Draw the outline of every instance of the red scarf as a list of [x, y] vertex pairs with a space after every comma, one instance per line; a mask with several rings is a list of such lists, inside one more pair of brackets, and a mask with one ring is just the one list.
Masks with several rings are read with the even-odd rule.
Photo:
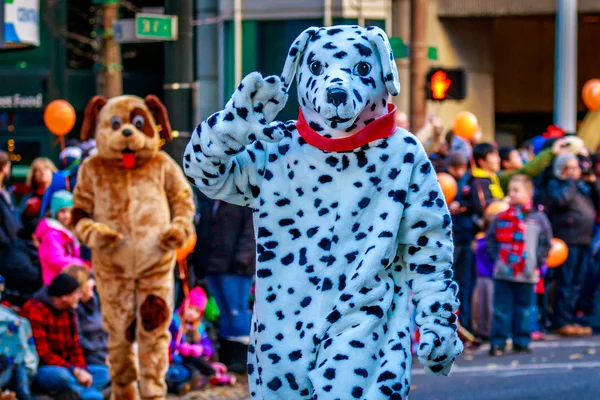
[[309, 125], [303, 116], [302, 109], [300, 109], [296, 125], [299, 134], [307, 143], [324, 151], [331, 152], [338, 152], [351, 151], [371, 142], [391, 136], [396, 130], [395, 115], [396, 107], [391, 102], [388, 106], [388, 113], [376, 119], [357, 133], [346, 137], [338, 138], [327, 138], [314, 131]]
[[526, 224], [524, 212], [531, 209], [531, 204], [524, 206], [512, 206], [506, 211], [498, 214], [497, 218], [496, 239], [500, 245], [499, 254], [500, 258], [504, 264], [513, 268], [513, 276], [516, 276], [524, 271], [527, 259], [525, 238], [526, 232]]

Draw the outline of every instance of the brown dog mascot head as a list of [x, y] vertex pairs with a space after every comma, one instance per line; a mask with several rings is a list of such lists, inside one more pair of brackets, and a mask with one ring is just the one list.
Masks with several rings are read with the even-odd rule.
[[144, 99], [134, 96], [120, 96], [109, 99], [101, 96], [95, 96], [89, 102], [85, 110], [83, 123], [81, 131], [81, 140], [85, 141], [91, 138], [95, 132], [98, 156], [109, 161], [121, 162], [125, 168], [131, 168], [140, 165], [153, 158], [159, 151], [161, 138], [167, 141], [171, 140], [171, 129], [166, 110], [162, 102], [155, 95], [149, 95]]

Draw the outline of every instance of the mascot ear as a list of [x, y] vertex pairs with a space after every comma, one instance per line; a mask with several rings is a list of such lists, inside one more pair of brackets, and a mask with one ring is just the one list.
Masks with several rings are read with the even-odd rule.
[[373, 43], [378, 51], [383, 73], [383, 80], [389, 93], [393, 96], [397, 96], [400, 91], [400, 83], [397, 68], [389, 40], [385, 32], [380, 28], [371, 26], [366, 28], [366, 35], [371, 43]]
[[314, 36], [320, 28], [316, 27], [310, 27], [301, 33], [295, 40], [288, 53], [281, 77], [282, 82], [286, 91], [289, 89], [292, 83], [301, 59], [303, 58], [304, 52], [308, 43], [311, 38], [315, 38]]
[[146, 104], [155, 120], [161, 137], [166, 141], [172, 140], [172, 133], [171, 128], [166, 109], [163, 103], [154, 95], [149, 95], [144, 98]]
[[105, 97], [101, 96], [95, 96], [90, 99], [87, 105], [84, 112], [84, 118], [81, 129], [80, 134], [80, 138], [83, 143], [93, 137], [96, 129], [96, 124], [97, 116], [101, 109], [108, 101]]

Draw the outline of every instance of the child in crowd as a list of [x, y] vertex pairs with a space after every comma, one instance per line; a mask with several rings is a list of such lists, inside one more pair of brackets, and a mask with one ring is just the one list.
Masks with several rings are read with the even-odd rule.
[[226, 367], [222, 364], [209, 361], [214, 354], [214, 347], [206, 331], [206, 327], [203, 322], [204, 311], [208, 300], [205, 291], [199, 287], [195, 287], [184, 301], [182, 306], [174, 315], [170, 328], [172, 337], [171, 346], [174, 362], [182, 364], [192, 371], [196, 371], [209, 378], [211, 385], [229, 385], [235, 383], [235, 377], [228, 375]]
[[35, 237], [39, 242], [38, 252], [42, 269], [42, 278], [45, 285], [49, 285], [53, 278], [59, 274], [63, 269], [72, 264], [83, 265], [88, 265], [80, 256], [80, 246], [74, 234], [69, 229], [71, 222], [72, 194], [65, 190], [54, 193], [52, 197], [50, 207], [52, 218], [46, 218], [41, 221], [36, 230]]
[[531, 353], [530, 346], [535, 299], [534, 286], [539, 278], [539, 268], [544, 264], [548, 254], [552, 233], [549, 220], [544, 213], [533, 208], [533, 196], [534, 188], [531, 179], [524, 175], [516, 175], [510, 180], [508, 196], [511, 208], [498, 214], [491, 224], [486, 237], [486, 251], [488, 256], [494, 263], [494, 313], [490, 341], [490, 356], [503, 356], [508, 337], [512, 335], [513, 351], [517, 353]]
[[473, 214], [477, 219], [480, 229], [483, 224], [483, 216], [487, 207], [493, 202], [497, 200], [502, 200], [505, 196], [497, 174], [500, 170], [500, 158], [497, 150], [495, 146], [489, 143], [483, 143], [476, 145], [473, 149], [473, 158], [475, 165], [471, 172], [473, 178], [471, 181], [471, 202]]

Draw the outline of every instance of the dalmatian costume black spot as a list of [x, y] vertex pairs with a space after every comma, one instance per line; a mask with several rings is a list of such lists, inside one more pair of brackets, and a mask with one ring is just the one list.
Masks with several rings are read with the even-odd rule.
[[246, 76], [226, 106], [197, 127], [186, 150], [184, 164], [186, 173], [207, 196], [253, 208], [257, 241], [256, 299], [248, 367], [251, 396], [256, 399], [405, 399], [409, 392], [411, 363], [408, 301], [412, 291], [422, 338], [417, 355], [430, 373], [447, 375], [463, 347], [456, 334], [457, 285], [452, 279], [452, 257], [451, 220], [434, 172], [421, 144], [407, 131], [393, 127], [388, 135], [344, 151], [327, 151], [311, 145], [294, 122], [272, 122], [287, 100], [287, 91], [296, 73], [302, 120], [307, 129], [329, 143], [342, 143], [372, 126], [382, 126], [394, 114], [388, 112], [388, 94], [399, 94], [399, 79], [387, 37], [378, 27], [339, 26], [327, 28], [310, 28], [303, 32], [291, 47], [281, 79], [253, 73]]

